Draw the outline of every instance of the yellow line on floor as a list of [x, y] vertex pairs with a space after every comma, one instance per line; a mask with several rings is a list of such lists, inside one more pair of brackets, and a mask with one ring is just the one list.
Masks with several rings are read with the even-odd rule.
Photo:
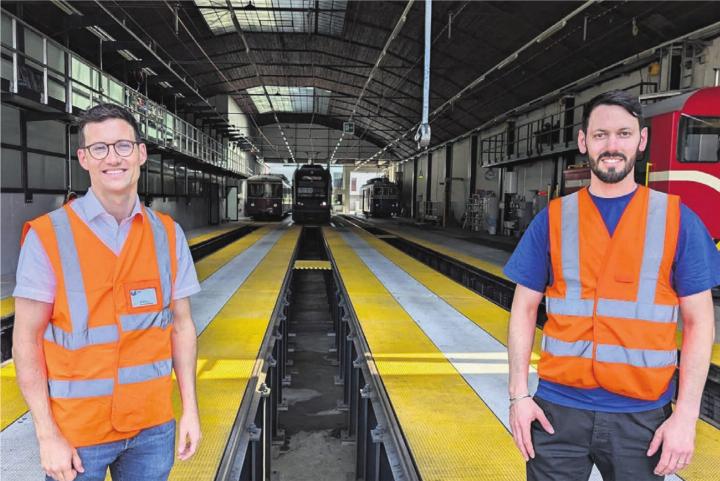
[[[0, 430], [3, 430], [27, 412], [27, 406], [17, 384], [14, 364], [12, 360], [7, 360], [0, 369], [0, 380], [2, 384], [0, 392]], [[195, 264], [198, 275], [199, 281], [202, 282], [224, 265], [272, 230], [278, 227], [276, 225], [263, 227], [256, 230], [216, 252], [202, 259]]]
[[[199, 449], [195, 456], [186, 462], [176, 461], [169, 479], [173, 481], [209, 481], [214, 479], [235, 418], [265, 335], [286, 272], [289, 267], [300, 229], [292, 226], [279, 240], [244, 283], [229, 300], [198, 339], [198, 368], [197, 387], [203, 436]], [[173, 394], [176, 416], [181, 415], [181, 405], [177, 385]]]
[[198, 235], [188, 239], [188, 243], [190, 247], [196, 245], [205, 241], [222, 235], [226, 233], [239, 228], [243, 226], [240, 224], [228, 226], [216, 229], [210, 232]]
[[[507, 347], [507, 329], [509, 318], [509, 313], [452, 280], [360, 229], [354, 227], [354, 232], [367, 241], [370, 245], [440, 297], [462, 314], [485, 330]], [[697, 424], [696, 449], [692, 464], [679, 474], [687, 481], [701, 481], [714, 479], [713, 473], [720, 464], [720, 430], [700, 419]], [[534, 366], [539, 358], [540, 350], [541, 330], [537, 328], [533, 350]]]
[[0, 301], [0, 318], [4, 318], [9, 316], [14, 315], [14, 297], [6, 297]]
[[474, 480], [518, 480], [524, 477], [525, 470], [522, 458], [515, 448], [509, 433], [488, 407], [400, 305], [335, 230], [322, 228], [370, 349], [371, 353], [422, 478], [427, 481]]
[[278, 224], [273, 226], [266, 226], [259, 228], [195, 263], [195, 265], [199, 281], [202, 282], [209, 277], [228, 262], [242, 252], [273, 230], [279, 227]]

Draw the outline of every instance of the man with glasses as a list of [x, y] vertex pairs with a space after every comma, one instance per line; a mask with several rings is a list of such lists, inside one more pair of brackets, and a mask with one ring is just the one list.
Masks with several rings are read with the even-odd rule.
[[134, 117], [121, 107], [104, 103], [90, 109], [80, 118], [78, 161], [89, 174], [91, 185], [86, 195], [26, 224], [17, 273], [13, 353], [19, 386], [31, 411], [40, 450], [40, 462], [49, 479], [104, 481], [108, 467], [115, 481], [167, 479], [174, 460], [175, 424], [172, 405], [172, 369], [176, 374], [183, 409], [178, 426], [178, 456], [182, 461], [193, 456], [201, 437], [195, 389], [196, 335], [188, 297], [200, 290], [187, 242], [181, 228], [168, 216], [143, 207], [136, 192], [141, 168], [148, 156]]

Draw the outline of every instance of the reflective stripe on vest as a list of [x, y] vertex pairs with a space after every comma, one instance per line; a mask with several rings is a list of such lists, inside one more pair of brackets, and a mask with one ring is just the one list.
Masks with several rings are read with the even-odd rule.
[[118, 371], [118, 380], [119, 384], [126, 384], [142, 382], [171, 375], [170, 374], [172, 369], [172, 359], [168, 359], [141, 365], [120, 368]]
[[[48, 380], [49, 392], [51, 398], [81, 398], [105, 396], [111, 396], [114, 390], [114, 379], [95, 379], [91, 380]], [[128, 384], [148, 381], [171, 375], [172, 369], [172, 359], [168, 359], [152, 363], [122, 368], [118, 369], [118, 384]]]
[[103, 344], [117, 341], [119, 337], [116, 325], [88, 328], [88, 303], [79, 261], [78, 253], [67, 212], [63, 207], [49, 214], [56, 236], [69, 310], [71, 317], [72, 333], [67, 332], [49, 323], [44, 334], [44, 338], [69, 350], [76, 350], [92, 344]]
[[74, 381], [58, 380], [48, 380], [49, 392], [51, 398], [81, 398], [103, 396], [108, 396], [112, 394], [114, 386], [114, 379], [94, 379], [92, 380], [78, 380]]
[[579, 357], [591, 359], [593, 350], [593, 341], [584, 341], [566, 342], [547, 335], [543, 335], [542, 342], [542, 351], [558, 357], [564, 356]]
[[599, 344], [597, 347], [596, 360], [602, 362], [628, 364], [636, 367], [649, 368], [658, 368], [676, 365], [677, 355], [677, 349], [667, 350], [631, 349], [620, 346]]
[[158, 327], [165, 329], [173, 320], [172, 312], [169, 308], [165, 308], [158, 312], [153, 312], [129, 315], [121, 315], [120, 319], [123, 331], [128, 331], [146, 329], [153, 327]]
[[[638, 367], [657, 368], [675, 365], [677, 358], [677, 350], [667, 350], [633, 349], [615, 345], [598, 344], [595, 357], [597, 361], [612, 363], [622, 363]], [[592, 359], [593, 347], [593, 341], [583, 341], [567, 342], [545, 335], [542, 339], [542, 351], [557, 357], [576, 357]]]
[[172, 287], [172, 278], [168, 236], [164, 224], [156, 214], [150, 209], [144, 209], [151, 224], [159, 273], [160, 277], [163, 297], [162, 304], [163, 308], [170, 307]]

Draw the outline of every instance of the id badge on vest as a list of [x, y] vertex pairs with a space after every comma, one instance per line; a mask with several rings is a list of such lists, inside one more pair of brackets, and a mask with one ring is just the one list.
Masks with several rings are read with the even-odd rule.
[[150, 280], [148, 281], [139, 281], [128, 283], [124, 285], [128, 311], [133, 312], [141, 312], [158, 310], [161, 306], [162, 294], [159, 280]]

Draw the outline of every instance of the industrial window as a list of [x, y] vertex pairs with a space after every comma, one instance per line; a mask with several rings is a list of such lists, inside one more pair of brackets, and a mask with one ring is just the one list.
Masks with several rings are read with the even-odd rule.
[[695, 117], [683, 114], [680, 120], [678, 143], [678, 158], [680, 162], [707, 163], [716, 163], [720, 161], [720, 117]]
[[1, 188], [22, 188], [22, 168], [21, 153], [19, 150], [15, 150], [3, 148], [1, 152], [0, 171]]
[[90, 185], [90, 180], [89, 173], [84, 169], [82, 167], [76, 157], [71, 160], [71, 187], [73, 191], [78, 192], [86, 191]]
[[8, 15], [2, 14], [2, 22], [0, 32], [2, 41], [2, 45], [9, 46], [7, 47], [12, 47], [12, 37], [13, 39], [12, 30], [12, 19]]
[[64, 155], [66, 151], [66, 129], [63, 123], [56, 121], [35, 121], [33, 122], [27, 122], [27, 142], [28, 148], [42, 150], [62, 154]]
[[327, 114], [331, 92], [327, 90], [311, 87], [265, 86], [268, 95], [266, 96], [262, 86], [246, 89], [260, 114], [274, 110], [280, 112], [290, 112]]
[[4, 105], [2, 105], [1, 116], [2, 132], [1, 130], [2, 142], [5, 144], [20, 145], [21, 141], [20, 136], [20, 115], [18, 109]]
[[28, 152], [27, 156], [28, 166], [28, 188], [40, 189], [65, 190], [65, 158], [57, 156], [46, 155]]
[[163, 176], [164, 195], [172, 196], [175, 195], [175, 187], [176, 183], [175, 176], [175, 165], [174, 160], [170, 159], [166, 159], [162, 161], [164, 165]]
[[[343, 33], [347, 1], [340, 0], [232, 0], [232, 4], [238, 24], [242, 30], [253, 32], [295, 33], [315, 33], [338, 36]], [[228, 9], [226, 0], [194, 0], [213, 34], [218, 35], [236, 31], [231, 13]]]

